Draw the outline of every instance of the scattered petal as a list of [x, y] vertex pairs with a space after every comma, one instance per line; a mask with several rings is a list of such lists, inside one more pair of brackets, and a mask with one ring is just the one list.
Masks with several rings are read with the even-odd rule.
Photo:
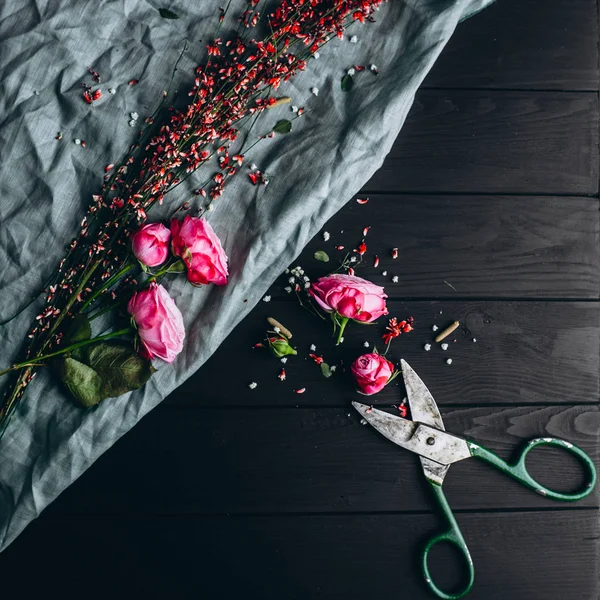
[[452, 358], [448, 358], [447, 360], [446, 358], [446, 364], [451, 365], [453, 361]]
[[319, 88], [317, 87], [312, 87], [311, 89], [310, 87], [310, 91], [314, 96], [318, 96], [319, 94]]
[[358, 37], [355, 35], [354, 35], [349, 38], [350, 43], [354, 43], [354, 44], [358, 42]]
[[441, 345], [441, 349], [444, 351], [446, 351], [447, 350], [449, 346], [448, 343], [442, 343]]
[[366, 340], [363, 344], [364, 347], [367, 348], [370, 346], [369, 342], [367, 341]]
[[269, 295], [267, 295], [263, 297], [263, 301], [266, 302], [270, 302], [271, 300], [271, 296]]
[[109, 94], [114, 95], [116, 93], [116, 89], [114, 88], [109, 88], [108, 91]]
[[424, 350], [426, 351], [430, 351], [432, 346], [431, 345], [430, 343], [426, 343], [424, 346]]
[[256, 382], [252, 382], [248, 384], [248, 386], [250, 389], [254, 389], [256, 388], [258, 384]]
[[288, 358], [287, 357], [283, 357], [279, 360], [284, 364], [287, 363]]
[[437, 330], [438, 332], [439, 327], [437, 325], [433, 325], [432, 327], [432, 331], [436, 332]]
[[303, 394], [306, 390], [307, 389], [303, 387], [303, 388], [296, 389], [293, 391], [297, 394]]
[[392, 282], [394, 283], [398, 283], [399, 279], [400, 278], [396, 275], [395, 274], [392, 278]]
[[364, 205], [365, 204], [369, 202], [369, 200], [368, 198], [364, 199], [361, 199], [357, 198], [356, 200], [358, 204]]
[[313, 344], [311, 344], [310, 349], [311, 352], [315, 352], [316, 350], [316, 346]]
[[329, 241], [330, 237], [330, 233], [326, 231], [324, 231], [322, 235], [323, 235], [323, 240], [326, 241], [324, 242]]

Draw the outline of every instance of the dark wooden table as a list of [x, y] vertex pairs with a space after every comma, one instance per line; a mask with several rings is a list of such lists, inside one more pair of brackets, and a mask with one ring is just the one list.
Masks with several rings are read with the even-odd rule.
[[[392, 358], [405, 357], [426, 381], [440, 405], [448, 428], [471, 437], [508, 458], [524, 440], [542, 434], [568, 438], [599, 460], [599, 388], [598, 24], [596, 0], [503, 0], [461, 26], [420, 91], [408, 121], [385, 164], [359, 195], [371, 198], [363, 207], [352, 201], [326, 225], [332, 239], [325, 244], [320, 233], [297, 261], [314, 278], [330, 267], [311, 258], [317, 248], [337, 257], [335, 245], [355, 246], [368, 224], [368, 262], [358, 273], [387, 286], [392, 316], [415, 316], [417, 331], [394, 342]], [[418, 574], [419, 550], [426, 537], [442, 526], [416, 460], [361, 424], [348, 403], [357, 397], [342, 366], [380, 337], [384, 323], [369, 329], [351, 325], [342, 348], [334, 349], [328, 328], [304, 311], [283, 291], [283, 278], [271, 289], [272, 302], [259, 304], [204, 368], [109, 451], [0, 557], [3, 597], [41, 597], [55, 590], [62, 598], [117, 597], [389, 600], [431, 599]], [[473, 553], [477, 576], [471, 600], [590, 600], [598, 598], [599, 492], [574, 505], [562, 505], [533, 494], [484, 465], [469, 461], [454, 466], [446, 480], [447, 494]], [[279, 362], [252, 347], [264, 334], [267, 315], [274, 315], [293, 329], [299, 354], [286, 364], [287, 382], [278, 381]], [[541, 451], [530, 460], [531, 469], [547, 483], [565, 489], [577, 483], [581, 473], [575, 463], [557, 452]], [[462, 324], [447, 350], [423, 351], [434, 326], [456, 320]], [[438, 580], [450, 585], [457, 581], [455, 555], [441, 550], [435, 553]], [[311, 343], [339, 371], [327, 381], [308, 355]], [[376, 400], [383, 405], [397, 404], [403, 397], [401, 383], [387, 388]], [[371, 267], [373, 252], [381, 257], [380, 268]], [[399, 247], [399, 259], [391, 259], [390, 248]]]

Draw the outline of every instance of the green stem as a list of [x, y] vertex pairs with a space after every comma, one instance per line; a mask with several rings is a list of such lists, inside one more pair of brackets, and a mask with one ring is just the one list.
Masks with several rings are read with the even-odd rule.
[[135, 266], [135, 263], [131, 263], [124, 266], [121, 270], [116, 273], [111, 277], [95, 292], [88, 298], [80, 308], [78, 312], [83, 312], [93, 301], [125, 274]]
[[341, 342], [345, 328], [349, 320], [349, 318], [345, 317], [340, 318], [342, 319], [336, 319], [336, 323], [337, 322], [339, 327], [338, 332], [337, 340], [336, 341], [336, 345], [339, 345]]
[[29, 367], [45, 360], [51, 358], [64, 354], [78, 348], [123, 335], [129, 332], [130, 328], [128, 327], [123, 329], [87, 340], [81, 341], [63, 348], [60, 350], [25, 361], [14, 365], [0, 372], [0, 376], [18, 370], [22, 368]]

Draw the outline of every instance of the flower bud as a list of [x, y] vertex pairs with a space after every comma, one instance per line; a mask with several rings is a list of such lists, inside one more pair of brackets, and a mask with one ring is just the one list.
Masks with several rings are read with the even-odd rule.
[[268, 337], [267, 340], [269, 347], [276, 358], [281, 358], [287, 355], [297, 355], [297, 351], [290, 346], [288, 339], [284, 336], [279, 335], [275, 337]]

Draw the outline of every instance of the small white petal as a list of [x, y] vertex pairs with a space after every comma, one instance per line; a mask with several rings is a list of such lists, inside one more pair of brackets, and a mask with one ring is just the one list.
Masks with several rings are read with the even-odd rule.
[[304, 285], [305, 290], [306, 289], [309, 289], [311, 285], [310, 282], [306, 282]]
[[386, 276], [387, 275], [387, 271], [385, 270], [381, 272], [382, 276]]
[[253, 171], [258, 169], [257, 165], [253, 163], [250, 165], [250, 169], [253, 170]]
[[136, 125], [136, 121], [132, 119], [128, 122], [128, 123], [130, 127], [134, 127]]
[[76, 145], [81, 145], [81, 139], [77, 138], [73, 140]]
[[108, 91], [111, 95], [114, 95], [116, 92], [117, 91], [113, 88], [109, 88]]
[[248, 384], [248, 386], [250, 389], [254, 389], [256, 388], [258, 384], [256, 382], [252, 382]]
[[319, 94], [319, 89], [316, 87], [312, 87], [310, 90], [310, 91], [314, 96], [318, 96]]
[[354, 35], [349, 38], [350, 43], [357, 43], [358, 41], [358, 37], [355, 35]]
[[473, 342], [475, 343], [477, 341], [476, 338], [473, 338], [472, 341]]
[[270, 295], [266, 295], [263, 299], [264, 302], [269, 302], [271, 301], [271, 297]]
[[325, 241], [329, 241], [330, 237], [330, 233], [326, 231], [324, 231], [323, 234], [323, 240]]
[[353, 76], [355, 73], [356, 72], [354, 68], [351, 68], [347, 70], [347, 74], [350, 76]]
[[447, 350], [449, 346], [448, 343], [442, 343], [441, 345], [441, 349], [444, 351], [446, 351]]
[[315, 52], [313, 55], [315, 59], [319, 59], [320, 55], [319, 52]]
[[426, 351], [430, 351], [432, 346], [430, 345], [432, 344], [426, 343], [424, 346], [424, 350]]
[[365, 341], [363, 344], [364, 347], [368, 348], [370, 345], [368, 341]]
[[137, 112], [131, 112], [130, 115], [131, 119], [135, 121], [137, 120], [139, 116]]
[[379, 70], [378, 69], [376, 65], [374, 64], [372, 64], [369, 66], [370, 70], [375, 71]]
[[292, 288], [288, 286], [287, 285], [284, 289], [288, 294], [292, 292]]
[[356, 256], [352, 256], [351, 258], [350, 256], [350, 262], [354, 262], [353, 263], [357, 261], [357, 257]]
[[332, 365], [331, 367], [330, 365], [330, 370], [331, 372], [335, 372], [337, 368], [337, 366], [336, 365]]
[[453, 361], [452, 362], [452, 358], [448, 358], [447, 360], [446, 358], [446, 364], [451, 365]]
[[281, 362], [285, 364], [287, 361], [288, 360], [287, 357], [282, 357], [280, 360]]
[[398, 283], [399, 279], [400, 278], [396, 275], [395, 274], [392, 278], [392, 282], [397, 283]]
[[437, 325], [433, 325], [432, 328], [432, 330], [435, 332], [439, 330], [437, 329], [439, 329]]
[[281, 333], [279, 332], [281, 331], [279, 327], [275, 326], [273, 330], [277, 333]]
[[311, 344], [310, 349], [313, 352], [317, 351], [316, 350], [316, 346], [313, 344]]
[[344, 337], [341, 337], [339, 340], [339, 342], [340, 344], [344, 342]]
[[293, 113], [297, 113], [298, 111], [298, 107], [294, 105], [292, 107], [291, 105], [291, 110]]

